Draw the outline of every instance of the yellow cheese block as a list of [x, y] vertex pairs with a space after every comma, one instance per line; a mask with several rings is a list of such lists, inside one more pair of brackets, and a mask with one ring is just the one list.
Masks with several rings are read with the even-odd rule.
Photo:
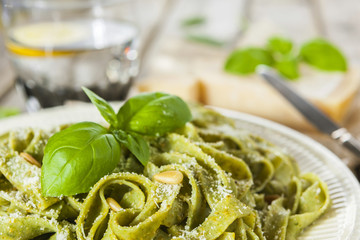
[[[202, 101], [206, 104], [232, 109], [266, 118], [289, 126], [301, 130], [313, 130], [313, 128], [301, 114], [276, 91], [258, 76], [242, 77], [235, 76], [223, 73], [216, 74], [203, 74], [200, 78], [202, 95], [203, 97]], [[359, 73], [352, 68], [346, 74], [312, 73], [308, 76], [304, 76], [296, 82], [289, 82], [292, 87], [325, 112], [329, 116], [337, 122], [341, 123], [345, 120], [351, 106], [352, 101], [358, 91], [360, 82]]]

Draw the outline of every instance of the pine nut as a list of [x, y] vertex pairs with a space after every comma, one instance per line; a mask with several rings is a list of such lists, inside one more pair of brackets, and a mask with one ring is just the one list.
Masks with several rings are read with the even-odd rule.
[[21, 152], [20, 155], [23, 159], [24, 159], [29, 163], [38, 167], [41, 168], [41, 166], [40, 162], [39, 162], [29, 154], [25, 152]]
[[113, 211], [117, 212], [121, 210], [122, 209], [118, 202], [114, 199], [110, 197], [106, 199], [107, 202], [109, 206]]
[[176, 171], [167, 171], [156, 174], [152, 177], [157, 181], [162, 183], [171, 184], [178, 184], [182, 182], [183, 180], [183, 175], [180, 171], [174, 170]]
[[279, 198], [281, 196], [277, 194], [272, 194], [270, 195], [265, 195], [264, 200], [269, 204], [273, 203], [271, 202]]

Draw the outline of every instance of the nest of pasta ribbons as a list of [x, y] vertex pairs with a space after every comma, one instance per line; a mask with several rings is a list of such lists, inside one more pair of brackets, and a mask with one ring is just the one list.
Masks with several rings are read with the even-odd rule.
[[126, 146], [122, 146], [116, 167], [99, 181], [87, 192], [69, 196], [47, 197], [41, 193], [41, 170], [34, 160], [41, 164], [45, 147], [50, 136], [61, 129], [50, 132], [32, 129], [13, 130], [1, 137], [0, 160], [0, 239], [36, 239], [40, 237], [52, 239], [229, 239], [294, 239], [309, 225], [329, 208], [330, 202], [326, 185], [313, 173], [300, 174], [297, 165], [291, 157], [272, 144], [243, 130], [236, 128], [231, 120], [211, 110], [198, 106], [192, 106], [192, 121], [177, 129], [160, 136], [144, 136], [150, 152], [148, 161], [144, 166]]

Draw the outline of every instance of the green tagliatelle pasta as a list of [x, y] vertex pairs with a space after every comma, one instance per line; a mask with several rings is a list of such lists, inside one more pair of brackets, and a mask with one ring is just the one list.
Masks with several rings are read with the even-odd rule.
[[[291, 157], [272, 144], [243, 130], [236, 129], [231, 120], [203, 107], [193, 107], [194, 120], [183, 128], [160, 137], [145, 137], [150, 146], [151, 154], [149, 163], [144, 168], [129, 151], [123, 149], [120, 162], [113, 172], [99, 180], [88, 193], [58, 198], [42, 197], [41, 192], [40, 177], [41, 169], [25, 160], [25, 152], [41, 163], [44, 147], [51, 133], [31, 129], [14, 131], [1, 136], [0, 157], [0, 239], [78, 239], [82, 240], [119, 239], [139, 240], [144, 239], [166, 240], [171, 239], [208, 240], [215, 239], [224, 240], [247, 239], [290, 240], [295, 238], [330, 207], [330, 200], [327, 186], [313, 173], [300, 174], [297, 165]], [[165, 183], [155, 180], [158, 174], [170, 171], [179, 171], [184, 178], [177, 184]], [[116, 209], [112, 208], [109, 198], [117, 203]]]

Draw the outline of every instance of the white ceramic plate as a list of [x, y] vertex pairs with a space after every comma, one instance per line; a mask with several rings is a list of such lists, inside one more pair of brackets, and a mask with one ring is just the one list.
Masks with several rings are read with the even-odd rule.
[[[346, 239], [351, 240], [360, 239], [360, 187], [358, 182], [348, 168], [342, 163], [340, 159], [320, 144], [300, 133], [278, 124], [267, 120], [241, 113], [217, 108], [222, 113], [236, 120], [237, 126], [245, 129], [270, 141], [284, 149], [296, 159], [302, 172], [315, 172], [321, 179], [327, 183], [332, 202], [331, 209], [307, 229], [298, 239], [304, 240], [342, 240]], [[60, 107], [42, 111], [38, 113], [30, 115], [23, 115], [5, 119], [0, 122], [0, 134], [13, 128], [29, 126], [44, 128], [50, 128], [59, 124], [89, 120], [99, 122], [103, 122], [102, 118], [95, 108], [88, 104], [77, 106]]]

